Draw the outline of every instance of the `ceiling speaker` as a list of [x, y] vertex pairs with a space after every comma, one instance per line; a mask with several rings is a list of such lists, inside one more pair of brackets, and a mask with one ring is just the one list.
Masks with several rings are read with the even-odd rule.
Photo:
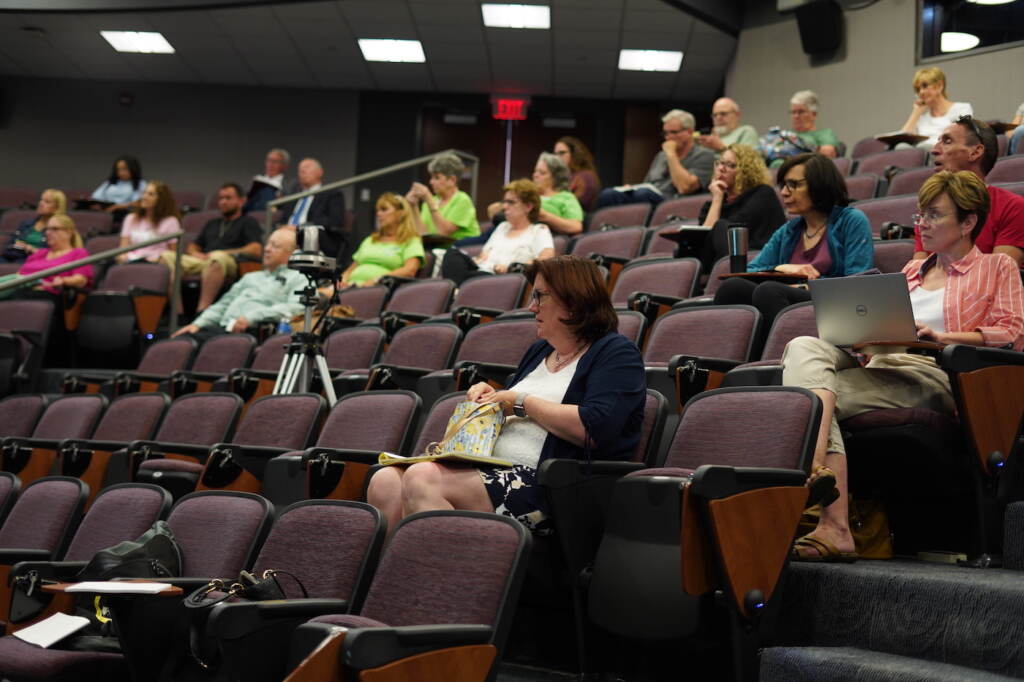
[[803, 51], [809, 55], [817, 55], [835, 52], [841, 46], [843, 27], [843, 16], [841, 6], [834, 0], [818, 0], [797, 7], [795, 11]]

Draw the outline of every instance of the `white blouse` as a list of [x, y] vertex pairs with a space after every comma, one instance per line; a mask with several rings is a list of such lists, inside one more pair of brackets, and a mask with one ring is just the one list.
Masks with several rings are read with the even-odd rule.
[[919, 286], [909, 293], [915, 320], [925, 324], [934, 331], [940, 333], [945, 333], [943, 307], [944, 301], [945, 287], [935, 290], [927, 290]]

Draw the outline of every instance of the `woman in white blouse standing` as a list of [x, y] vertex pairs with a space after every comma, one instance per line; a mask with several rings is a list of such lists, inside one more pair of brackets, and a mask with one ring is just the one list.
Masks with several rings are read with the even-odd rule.
[[506, 273], [513, 262], [527, 264], [554, 256], [554, 244], [549, 228], [538, 222], [541, 202], [538, 188], [531, 180], [518, 179], [505, 186], [502, 204], [506, 219], [494, 229], [478, 257], [470, 257], [458, 249], [448, 250], [442, 265], [442, 276], [461, 284], [465, 279], [480, 275]]
[[945, 73], [935, 66], [917, 70], [913, 83], [913, 87], [916, 97], [911, 113], [901, 131], [927, 136], [927, 139], [919, 143], [918, 147], [929, 149], [934, 145], [942, 131], [962, 116], [974, 114], [971, 104], [964, 102], [952, 102], [947, 98]]

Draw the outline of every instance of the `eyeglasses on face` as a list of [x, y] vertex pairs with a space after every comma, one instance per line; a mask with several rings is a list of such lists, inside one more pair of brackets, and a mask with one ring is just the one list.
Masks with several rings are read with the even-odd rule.
[[797, 190], [801, 186], [807, 183], [807, 179], [787, 179], [783, 181], [782, 186], [792, 191]]
[[735, 170], [738, 168], [738, 164], [731, 162], [727, 162], [719, 159], [714, 162], [715, 167], [723, 167], [730, 170]]
[[538, 305], [538, 306], [543, 305], [544, 301], [551, 296], [550, 292], [543, 291], [534, 289], [530, 296], [530, 303]]
[[670, 129], [672, 130], [667, 129], [663, 130], [662, 133], [663, 137], [668, 137], [672, 135], [677, 135], [683, 133], [686, 129], [681, 128], [677, 129]]
[[915, 213], [911, 216], [914, 223], [934, 225], [943, 219], [954, 214], [950, 213], [943, 213], [933, 210], [929, 210], [922, 213]]

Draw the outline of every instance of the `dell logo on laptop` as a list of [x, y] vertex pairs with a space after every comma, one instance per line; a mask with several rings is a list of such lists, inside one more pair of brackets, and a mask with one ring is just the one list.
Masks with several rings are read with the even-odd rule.
[[867, 306], [859, 303], [856, 307], [856, 312], [858, 316], [866, 316], [868, 313]]

